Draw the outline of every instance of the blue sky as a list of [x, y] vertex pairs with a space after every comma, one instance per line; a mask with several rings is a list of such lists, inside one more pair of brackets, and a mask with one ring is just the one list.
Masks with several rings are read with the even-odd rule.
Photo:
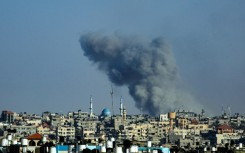
[[[200, 1], [191, 0], [186, 1], [91, 1], [27, 1], [1, 1], [0, 6], [0, 100], [1, 108], [18, 112], [40, 113], [44, 111], [64, 112], [80, 110], [89, 111], [89, 99], [92, 94], [94, 101], [94, 112], [99, 115], [104, 107], [111, 108], [110, 88], [111, 84], [106, 75], [102, 72], [85, 57], [79, 43], [79, 39], [82, 34], [88, 32], [100, 32], [108, 35], [116, 32], [126, 35], [138, 35], [146, 37], [164, 37], [171, 45], [178, 67], [183, 87], [195, 97], [197, 101], [207, 107], [213, 112], [217, 113], [221, 112], [221, 106], [230, 106], [232, 113], [239, 112], [244, 114], [245, 84], [245, 42], [245, 13], [243, 0], [231, 1], [220, 1], [216, 0]], [[133, 100], [129, 95], [126, 87], [115, 87], [115, 113], [119, 112], [119, 100], [122, 95], [129, 114], [141, 112], [135, 108]]]

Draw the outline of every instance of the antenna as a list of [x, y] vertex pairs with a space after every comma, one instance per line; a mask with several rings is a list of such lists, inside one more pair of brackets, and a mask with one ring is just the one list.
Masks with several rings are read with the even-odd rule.
[[221, 107], [222, 111], [221, 109], [222, 117], [225, 113], [224, 108], [222, 103], [222, 109]]
[[[110, 91], [112, 102], [112, 111], [111, 120], [111, 124], [113, 127], [113, 121], [114, 113], [114, 109], [113, 102], [114, 104], [113, 95], [114, 93], [113, 88], [111, 83], [111, 93]], [[115, 134], [115, 126], [114, 126], [113, 130], [114, 128], [113, 132], [114, 131], [112, 134], [114, 138]]]
[[111, 86], [111, 93], [110, 91], [112, 102], [112, 114], [114, 117], [114, 102], [113, 95], [114, 93], [112, 85]]
[[230, 106], [227, 106], [227, 109], [229, 117], [231, 117], [231, 110]]

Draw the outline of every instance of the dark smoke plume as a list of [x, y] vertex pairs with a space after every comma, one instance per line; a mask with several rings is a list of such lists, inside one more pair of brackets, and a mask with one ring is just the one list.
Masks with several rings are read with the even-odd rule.
[[195, 107], [191, 96], [177, 89], [176, 86], [179, 77], [176, 64], [170, 48], [163, 38], [156, 38], [150, 41], [144, 40], [134, 37], [124, 37], [119, 35], [105, 36], [95, 33], [87, 33], [89, 34], [82, 35], [80, 39], [80, 43], [86, 57], [98, 65], [99, 69], [105, 72], [113, 83], [119, 86], [125, 85], [128, 87], [130, 94], [135, 101], [136, 107], [153, 115], [172, 110], [182, 105], [191, 105]]

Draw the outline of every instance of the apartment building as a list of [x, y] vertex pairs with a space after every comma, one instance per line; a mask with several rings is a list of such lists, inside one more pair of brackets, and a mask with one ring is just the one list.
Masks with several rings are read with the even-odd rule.
[[53, 130], [52, 131], [49, 127], [39, 126], [37, 128], [37, 133], [42, 134], [40, 135], [44, 135], [55, 134]]
[[71, 126], [58, 126], [56, 130], [57, 130], [58, 137], [59, 136], [68, 137], [72, 139], [76, 138], [75, 137], [75, 127]]
[[32, 134], [36, 133], [36, 126], [32, 125], [12, 125], [11, 124], [10, 129], [16, 129], [16, 135], [21, 137], [22, 136], [28, 136]]
[[14, 120], [15, 119], [14, 116], [14, 112], [6, 110], [3, 110], [1, 116], [1, 121], [7, 123], [11, 124]]

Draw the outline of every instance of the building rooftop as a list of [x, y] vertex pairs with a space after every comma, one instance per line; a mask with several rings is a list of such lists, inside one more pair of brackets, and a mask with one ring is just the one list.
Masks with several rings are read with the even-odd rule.
[[42, 135], [38, 133], [34, 133], [36, 134], [33, 134], [27, 137], [29, 138], [26, 139], [31, 140], [41, 140], [42, 139]]

